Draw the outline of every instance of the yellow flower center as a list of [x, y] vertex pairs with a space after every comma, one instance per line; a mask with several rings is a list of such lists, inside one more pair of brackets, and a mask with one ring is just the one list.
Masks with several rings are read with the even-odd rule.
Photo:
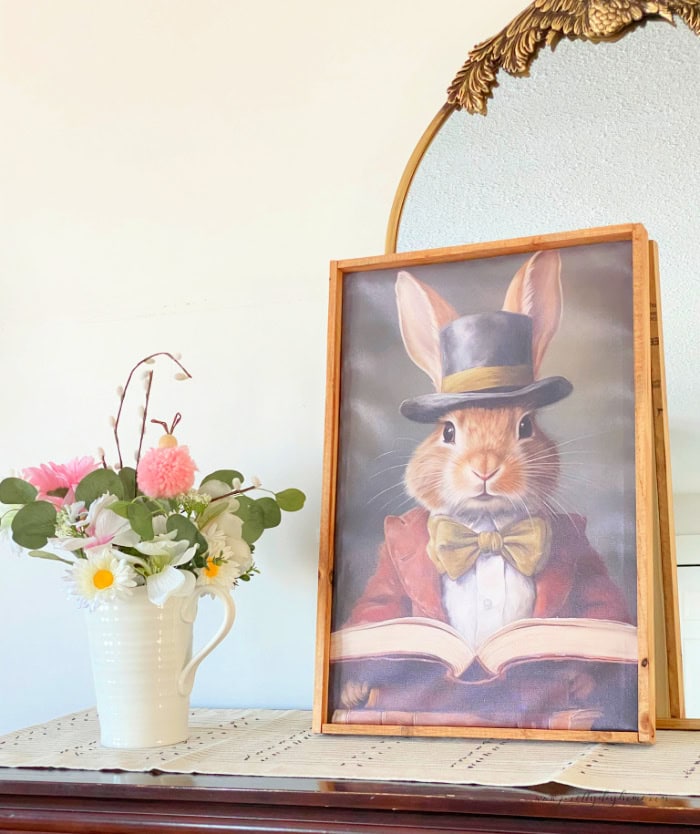
[[109, 570], [105, 569], [101, 569], [96, 571], [93, 577], [93, 583], [95, 587], [101, 590], [110, 587], [114, 581], [114, 574]]
[[216, 577], [220, 568], [211, 558], [207, 560], [207, 565], [202, 569], [207, 577], [212, 578]]

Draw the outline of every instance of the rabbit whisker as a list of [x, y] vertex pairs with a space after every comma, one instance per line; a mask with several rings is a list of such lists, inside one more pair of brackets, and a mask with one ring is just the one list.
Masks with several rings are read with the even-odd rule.
[[559, 478], [560, 484], [583, 485], [595, 488], [601, 488], [602, 484], [600, 480], [593, 479], [577, 473], [561, 473]]
[[581, 440], [588, 440], [595, 437], [600, 437], [611, 433], [612, 429], [607, 429], [591, 433], [578, 435], [570, 438], [564, 441], [558, 441], [554, 440], [553, 443], [559, 448], [570, 445]]
[[[533, 517], [527, 504], [524, 499], [520, 496], [516, 496], [518, 502], [524, 510], [532, 526], [534, 527]], [[510, 496], [506, 496], [511, 503], [515, 509], [515, 504], [511, 501]]]
[[392, 466], [386, 467], [380, 470], [369, 476], [371, 479], [379, 477], [387, 472], [392, 471], [398, 469], [405, 469], [405, 464], [398, 464]]
[[548, 508], [553, 515], [564, 514], [575, 528], [578, 529], [574, 519], [571, 514], [563, 504], [553, 496], [549, 495], [546, 499], [542, 496], [540, 499], [544, 505]]
[[570, 450], [562, 452], [552, 451], [548, 453], [543, 452], [538, 454], [536, 453], [531, 455], [523, 456], [522, 460], [526, 462], [548, 459], [555, 459], [557, 460], [565, 457], [569, 457], [581, 455], [588, 455], [593, 454], [589, 451], [579, 450]]
[[[412, 496], [407, 496], [397, 505], [393, 511], [393, 514], [399, 515], [403, 510], [403, 508], [410, 504], [413, 500]], [[386, 508], [391, 505], [390, 501], [383, 504], [382, 510]]]
[[404, 450], [393, 449], [377, 455], [373, 458], [371, 462], [375, 462], [385, 457], [390, 455], [399, 457], [399, 459], [407, 460], [407, 461], [411, 459], [413, 453], [408, 453]]
[[368, 499], [365, 506], [368, 506], [375, 501], [381, 496], [386, 493], [399, 488], [403, 488], [403, 481], [401, 481], [391, 485], [384, 489], [378, 492]]

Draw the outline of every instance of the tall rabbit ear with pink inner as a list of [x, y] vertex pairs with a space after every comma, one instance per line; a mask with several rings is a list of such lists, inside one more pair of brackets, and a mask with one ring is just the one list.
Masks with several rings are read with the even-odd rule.
[[535, 379], [539, 377], [542, 360], [549, 344], [560, 326], [562, 312], [561, 260], [559, 251], [538, 251], [522, 266], [513, 278], [506, 294], [502, 311], [527, 315], [532, 319], [532, 351], [533, 371]]
[[407, 271], [399, 271], [395, 285], [400, 331], [407, 353], [414, 363], [429, 376], [437, 392], [441, 390], [442, 376], [442, 363], [440, 341], [440, 329], [460, 317], [457, 311], [440, 295], [428, 285], [420, 281]]

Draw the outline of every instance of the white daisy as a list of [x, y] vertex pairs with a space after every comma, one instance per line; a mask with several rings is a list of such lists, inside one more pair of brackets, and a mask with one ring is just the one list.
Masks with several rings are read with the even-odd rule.
[[235, 581], [242, 573], [241, 566], [232, 561], [228, 561], [210, 556], [207, 559], [207, 563], [204, 567], [197, 570], [197, 585], [217, 585], [227, 589], [231, 589]]
[[132, 588], [137, 585], [137, 574], [129, 563], [116, 557], [110, 546], [93, 550], [86, 559], [77, 559], [69, 573], [69, 579], [73, 587], [73, 593], [82, 598], [82, 602], [93, 609], [103, 601], [108, 601], [129, 596]]

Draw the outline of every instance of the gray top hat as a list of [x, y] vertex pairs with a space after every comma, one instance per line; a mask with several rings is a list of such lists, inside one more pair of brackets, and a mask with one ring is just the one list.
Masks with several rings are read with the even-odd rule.
[[471, 407], [494, 407], [526, 403], [529, 407], [536, 408], [564, 399], [574, 388], [567, 379], [557, 376], [534, 381], [532, 354], [532, 319], [526, 315], [499, 311], [464, 316], [445, 326], [440, 333], [440, 339], [443, 375], [441, 391], [405, 400], [400, 407], [400, 412], [409, 419], [420, 422], [434, 422], [449, 411]]

